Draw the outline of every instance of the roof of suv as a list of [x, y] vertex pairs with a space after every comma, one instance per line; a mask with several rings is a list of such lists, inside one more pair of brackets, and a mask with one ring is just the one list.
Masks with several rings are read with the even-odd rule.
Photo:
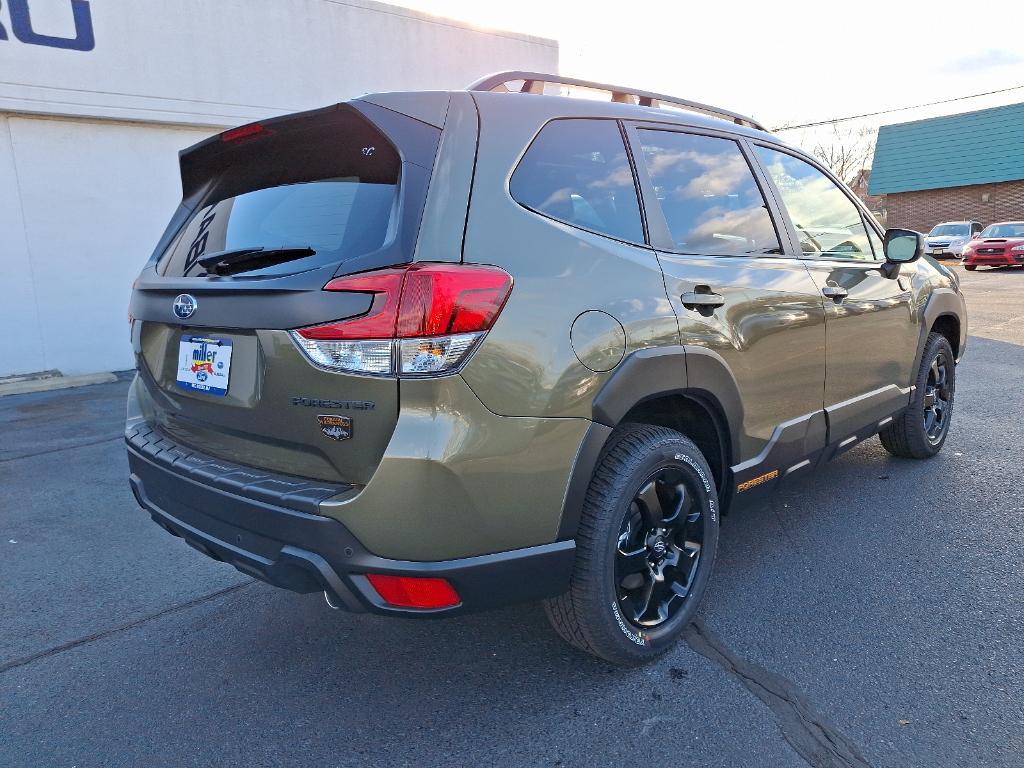
[[[550, 103], [550, 117], [589, 116], [662, 122], [727, 131], [783, 143], [756, 120], [725, 109], [675, 97], [629, 88], [539, 73], [513, 71], [500, 73], [483, 78], [467, 88], [478, 100], [528, 97]], [[455, 91], [411, 91], [368, 94], [359, 98], [385, 107], [401, 111], [437, 127], [443, 126], [448, 99]], [[606, 101], [593, 98], [577, 97], [568, 92], [571, 88], [594, 92], [606, 92], [611, 97]], [[549, 93], [550, 86], [554, 86], [561, 92]]]

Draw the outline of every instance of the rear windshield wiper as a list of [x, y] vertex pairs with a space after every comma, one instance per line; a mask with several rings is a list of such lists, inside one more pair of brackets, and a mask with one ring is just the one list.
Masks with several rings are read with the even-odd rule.
[[249, 247], [216, 252], [208, 255], [198, 261], [208, 274], [222, 276], [259, 269], [314, 255], [316, 251], [310, 247], [283, 247], [277, 248]]

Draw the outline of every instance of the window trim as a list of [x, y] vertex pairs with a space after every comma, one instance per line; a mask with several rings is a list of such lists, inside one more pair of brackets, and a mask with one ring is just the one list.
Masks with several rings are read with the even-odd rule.
[[[769, 259], [792, 258], [790, 237], [788, 231], [780, 228], [776, 200], [765, 186], [759, 166], [755, 164], [743, 135], [710, 128], [685, 126], [659, 122], [634, 120], [626, 122], [625, 127], [642, 197], [642, 203], [647, 220], [651, 222], [650, 243], [659, 251], [674, 255], [697, 258], [716, 258]], [[730, 141], [736, 145], [747, 164], [752, 178], [762, 197], [782, 253], [774, 254], [698, 253], [678, 250], [663, 210], [656, 196], [655, 188], [646, 163], [642, 161], [642, 142], [639, 132], [644, 130], [700, 136]]]
[[[519, 154], [505, 180], [505, 193], [515, 205], [539, 217], [579, 231], [585, 232], [630, 246], [648, 249], [652, 248], [637, 172], [637, 165], [634, 160], [629, 143], [623, 129], [622, 121], [616, 118], [588, 116], [561, 116], [547, 120], [539, 127]], [[531, 149], [542, 133], [551, 123], [570, 121], [609, 122], [616, 124], [620, 140], [623, 144], [625, 155], [631, 170], [637, 202], [643, 240], [639, 242], [623, 239], [610, 234], [567, 222], [539, 211], [521, 202], [512, 194], [511, 187], [512, 180], [529, 153]]]
[[[870, 260], [846, 259], [820, 254], [805, 254], [799, 247], [799, 234], [783, 201], [781, 193], [755, 149], [752, 154], [779, 203], [785, 225], [796, 248], [796, 258], [814, 262], [828, 262], [846, 265], [859, 265], [876, 268], [885, 261], [884, 254], [880, 257], [874, 253], [874, 245], [867, 236], [874, 258]], [[855, 207], [866, 230], [870, 227], [884, 243], [884, 231], [878, 227], [863, 204], [838, 177], [813, 158], [789, 147], [762, 140], [748, 140], [752, 147], [763, 147], [792, 157], [808, 164], [820, 172], [840, 190]]]

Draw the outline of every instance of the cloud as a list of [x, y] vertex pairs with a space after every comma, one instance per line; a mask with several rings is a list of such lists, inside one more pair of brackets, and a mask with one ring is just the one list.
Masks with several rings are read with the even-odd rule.
[[989, 49], [976, 52], [948, 62], [942, 69], [953, 72], [976, 72], [1000, 67], [1016, 65], [1024, 63], [1024, 56], [1005, 49]]

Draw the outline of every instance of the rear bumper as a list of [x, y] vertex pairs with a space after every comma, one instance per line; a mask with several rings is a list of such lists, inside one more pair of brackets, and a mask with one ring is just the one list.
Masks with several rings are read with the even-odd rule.
[[[314, 513], [320, 501], [343, 491], [344, 487], [273, 475], [206, 456], [176, 443], [144, 423], [135, 423], [126, 434], [131, 487], [140, 505], [147, 510], [158, 525], [207, 555], [267, 583], [297, 592], [326, 591], [334, 604], [352, 611], [415, 615], [445, 615], [474, 611], [556, 595], [567, 589], [574, 558], [575, 543], [570, 540], [485, 555], [441, 561], [423, 562], [390, 559], [371, 554], [339, 520]], [[458, 606], [437, 610], [399, 609], [385, 604], [366, 579], [366, 573], [443, 577], [451, 583], [463, 601]]]

